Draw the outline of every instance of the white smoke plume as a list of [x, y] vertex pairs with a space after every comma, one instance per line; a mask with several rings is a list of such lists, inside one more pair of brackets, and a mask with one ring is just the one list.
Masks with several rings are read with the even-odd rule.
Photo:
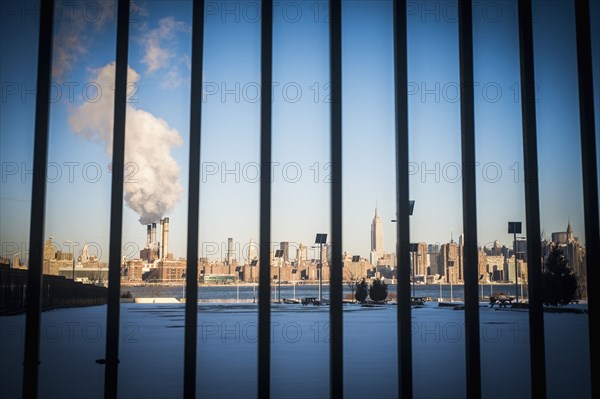
[[[174, 207], [181, 197], [183, 190], [179, 180], [180, 167], [171, 154], [171, 148], [182, 144], [182, 138], [178, 131], [168, 125], [166, 121], [128, 103], [126, 111], [125, 170], [124, 196], [127, 206], [140, 215], [140, 224], [147, 224], [158, 221], [162, 216], [172, 211]], [[91, 80], [101, 91], [94, 102], [88, 101], [70, 111], [69, 124], [73, 132], [87, 139], [104, 142], [106, 155], [111, 156], [112, 148], [114, 101], [115, 62], [93, 71], [97, 75]], [[140, 75], [129, 66], [128, 71], [128, 82], [130, 86], [139, 80]]]
[[115, 0], [96, 0], [84, 3], [78, 2], [56, 2], [54, 13], [55, 31], [53, 49], [53, 79], [58, 80], [65, 79], [76, 63], [89, 53], [87, 49], [93, 48], [93, 33], [102, 30], [110, 21], [115, 21]]

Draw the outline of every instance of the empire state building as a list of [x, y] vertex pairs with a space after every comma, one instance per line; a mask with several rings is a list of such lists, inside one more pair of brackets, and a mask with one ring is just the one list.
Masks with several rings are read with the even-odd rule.
[[378, 209], [376, 206], [375, 211], [375, 215], [372, 222], [371, 227], [371, 254], [375, 256], [375, 260], [383, 256], [384, 251], [383, 244], [383, 228], [381, 220]]

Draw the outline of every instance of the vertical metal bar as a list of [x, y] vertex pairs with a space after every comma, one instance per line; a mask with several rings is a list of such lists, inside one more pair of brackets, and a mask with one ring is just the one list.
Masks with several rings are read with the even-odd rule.
[[112, 171], [109, 262], [109, 275], [107, 317], [105, 387], [104, 393], [106, 398], [117, 398], [119, 336], [121, 255], [122, 235], [123, 191], [125, 140], [126, 106], [129, 28], [130, 0], [119, 0], [118, 5], [116, 56], [115, 85]]
[[393, 6], [394, 34], [395, 104], [396, 154], [396, 198], [397, 220], [396, 226], [397, 242], [396, 249], [398, 262], [397, 271], [397, 308], [398, 330], [398, 396], [406, 399], [410, 399], [413, 395], [412, 358], [411, 313], [410, 282], [411, 266], [409, 249], [410, 241], [409, 208], [409, 186], [408, 167], [409, 157], [407, 73], [407, 23], [406, 0], [394, 0]]
[[[579, 97], [582, 161], [582, 168], [584, 203], [587, 276], [587, 286], [589, 321], [589, 336], [590, 354], [596, 345], [593, 338], [597, 336], [597, 330], [592, 322], [592, 315], [597, 311], [593, 277], [596, 273], [595, 267], [600, 264], [600, 248], [597, 244], [600, 240], [597, 169], [595, 125], [591, 42], [589, 0], [576, 0], [575, 4]], [[597, 375], [592, 371], [597, 369], [597, 361], [590, 355], [592, 375]], [[592, 378], [592, 395], [594, 391], [595, 380]]]
[[46, 174], [50, 103], [49, 99], [51, 78], [54, 7], [54, 0], [43, 0], [39, 3], [41, 8], [38, 56], [38, 64], [34, 152], [33, 157], [33, 172], [29, 254], [27, 278], [26, 311], [26, 320], [23, 380], [23, 398], [35, 398], [38, 394], [38, 372], [40, 345], [40, 333], [41, 301], [45, 215]]
[[262, 0], [261, 15], [261, 170], [260, 193], [260, 236], [259, 275], [258, 344], [258, 397], [268, 399], [270, 395], [270, 285], [270, 252], [271, 230], [271, 184], [272, 144], [272, 74], [273, 4], [272, 0]]
[[462, 190], [464, 243], [463, 270], [465, 310], [465, 330], [466, 372], [467, 398], [481, 398], [480, 343], [479, 329], [478, 266], [476, 194], [475, 155], [474, 100], [472, 6], [472, 0], [458, 0], [459, 28], [459, 52], [461, 99], [460, 104], [461, 118]]
[[332, 172], [331, 200], [332, 256], [330, 268], [330, 398], [343, 398], [343, 313], [342, 290], [342, 25], [342, 9], [341, 0], [330, 0], [330, 76], [332, 93], [331, 110], [331, 150]]
[[522, 120], [525, 181], [525, 195], [528, 262], [529, 302], [530, 346], [531, 376], [532, 398], [546, 398], [545, 347], [543, 310], [542, 297], [542, 274], [540, 224], [536, 124], [534, 60], [533, 45], [532, 8], [531, 0], [519, 0], [518, 8], [519, 26], [521, 93]]
[[197, 323], [198, 275], [199, 202], [200, 190], [200, 171], [202, 104], [201, 98], [202, 90], [204, 19], [204, 0], [195, 0], [193, 4], [191, 82], [190, 117], [190, 137], [188, 210], [187, 243], [186, 288], [185, 318], [184, 359], [184, 397], [191, 398], [196, 396]]

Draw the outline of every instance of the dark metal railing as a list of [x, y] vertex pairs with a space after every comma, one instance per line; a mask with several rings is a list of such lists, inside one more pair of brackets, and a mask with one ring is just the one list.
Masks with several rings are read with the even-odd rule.
[[184, 368], [184, 397], [194, 397], [196, 388], [196, 362], [197, 334], [198, 262], [199, 216], [201, 140], [202, 102], [201, 104], [202, 85], [203, 57], [204, 25], [204, 0], [196, 0], [193, 5], [192, 49], [191, 70], [190, 133], [188, 220], [187, 233], [186, 299], [185, 310]]
[[[46, 310], [59, 307], [72, 307], [101, 305], [106, 303], [106, 299], [107, 289], [104, 287], [76, 282], [63, 276], [49, 275], [43, 275], [42, 281], [40, 301], [40, 310]], [[26, 311], [27, 281], [28, 271], [23, 269], [15, 269], [4, 266], [0, 266], [0, 314], [13, 314]]]
[[117, 398], [118, 384], [120, 300], [121, 257], [122, 235], [123, 197], [125, 138], [128, 56], [130, 0], [118, 0], [115, 82], [114, 116], [112, 158], [111, 205], [110, 225], [108, 295], [105, 365], [105, 398]]
[[260, 120], [260, 157], [261, 169], [260, 192], [260, 228], [258, 311], [258, 398], [270, 398], [270, 333], [271, 329], [270, 288], [270, 267], [271, 217], [271, 178], [272, 150], [272, 65], [273, 37], [273, 0], [263, 0], [261, 10], [261, 97]]
[[519, 39], [520, 47], [521, 95], [523, 142], [523, 150], [525, 177], [525, 205], [526, 215], [527, 243], [528, 259], [529, 307], [530, 353], [532, 398], [546, 398], [545, 344], [542, 293], [542, 279], [540, 219], [536, 119], [533, 38], [532, 13], [531, 0], [520, 0], [518, 10]]
[[[598, 346], [592, 338], [597, 336], [597, 328], [591, 317], [597, 313], [597, 297], [594, 290], [597, 273], [596, 269], [600, 264], [600, 241], [597, 162], [596, 155], [596, 141], [593, 86], [592, 61], [589, 0], [575, 0], [575, 6], [577, 49], [579, 102], [581, 139], [583, 189], [586, 248], [587, 276], [587, 286], [589, 321], [589, 336], [590, 354], [595, 352], [591, 349]], [[591, 375], [597, 375], [592, 371], [597, 369], [597, 361], [590, 356], [591, 365]], [[597, 383], [592, 377], [592, 395], [596, 390]]]
[[43, 251], [44, 237], [46, 186], [50, 101], [51, 68], [52, 60], [54, 0], [41, 1], [37, 80], [37, 84], [33, 168], [32, 196], [30, 226], [30, 247], [28, 266], [26, 306], [25, 348], [24, 359], [23, 397], [28, 398], [38, 397], [38, 372], [40, 345], [40, 325]]
[[398, 355], [398, 395], [403, 398], [413, 398], [411, 308], [410, 286], [411, 266], [410, 258], [409, 189], [409, 176], [408, 172], [409, 156], [408, 125], [408, 99], [407, 44], [407, 13], [405, 0], [395, 0], [393, 4], [395, 88], [396, 180], [396, 201], [397, 219], [396, 228], [397, 240], [396, 249], [398, 266], [397, 271], [397, 308], [398, 340], [397, 345]]
[[481, 398], [480, 342], [479, 327], [479, 306], [478, 287], [479, 281], [477, 229], [475, 155], [475, 128], [473, 62], [473, 33], [472, 0], [458, 0], [460, 85], [461, 91], [460, 111], [461, 121], [462, 185], [464, 245], [464, 273], [465, 331], [466, 371], [467, 398]]
[[330, 0], [330, 77], [332, 98], [330, 111], [331, 115], [331, 160], [332, 170], [331, 193], [331, 206], [332, 256], [330, 268], [330, 398], [343, 398], [343, 322], [342, 315], [343, 311], [342, 284], [342, 165], [342, 13], [341, 0]]

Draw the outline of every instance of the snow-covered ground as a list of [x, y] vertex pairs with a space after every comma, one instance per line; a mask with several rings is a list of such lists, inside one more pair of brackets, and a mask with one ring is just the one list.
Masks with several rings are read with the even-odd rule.
[[[119, 396], [125, 398], [169, 398], [182, 396], [183, 360], [184, 304], [123, 304], [121, 308], [121, 332], [119, 382]], [[100, 398], [103, 394], [104, 368], [94, 362], [104, 357], [106, 306], [66, 309], [43, 313], [40, 376], [40, 398]], [[250, 304], [201, 304], [199, 312], [197, 397], [212, 398], [235, 398], [256, 397], [257, 355], [257, 306]], [[272, 397], [277, 398], [323, 398], [328, 396], [329, 345], [328, 340], [328, 308], [296, 305], [272, 305]], [[345, 398], [396, 398], [396, 307], [364, 308], [353, 304], [344, 308], [344, 354]], [[431, 302], [426, 307], [413, 310], [413, 338], [414, 390], [416, 398], [461, 398], [465, 393], [464, 312], [438, 306]], [[494, 310], [483, 306], [480, 313], [481, 323], [482, 386], [484, 398], [530, 397], [528, 315], [526, 311]], [[587, 315], [545, 313], [548, 393], [551, 398], [591, 398]], [[24, 315], [0, 318], [0, 398], [20, 397], [24, 338]]]

